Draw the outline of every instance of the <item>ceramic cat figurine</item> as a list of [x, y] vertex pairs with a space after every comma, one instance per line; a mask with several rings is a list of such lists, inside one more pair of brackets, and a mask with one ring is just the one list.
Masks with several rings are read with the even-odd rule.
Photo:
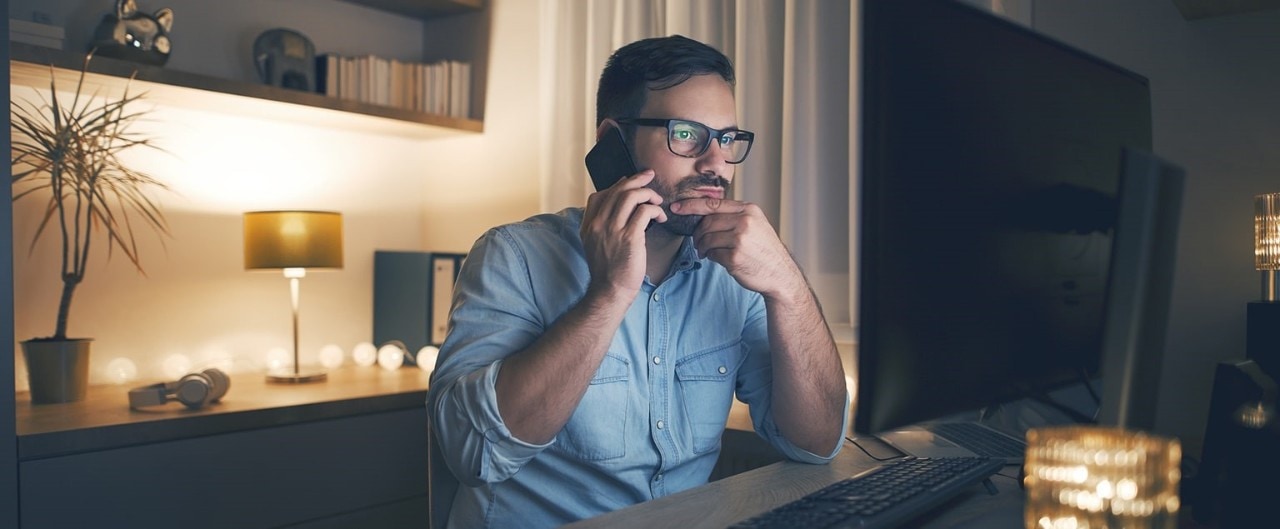
[[99, 55], [155, 65], [164, 65], [170, 55], [170, 42], [168, 34], [172, 26], [174, 14], [170, 8], [159, 9], [152, 15], [140, 12], [134, 0], [117, 0], [115, 14], [109, 13], [104, 15], [95, 32], [94, 38], [90, 46]]

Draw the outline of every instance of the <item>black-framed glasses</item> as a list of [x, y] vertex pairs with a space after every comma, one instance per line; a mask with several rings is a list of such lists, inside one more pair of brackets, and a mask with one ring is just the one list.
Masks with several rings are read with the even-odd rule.
[[667, 131], [667, 144], [672, 153], [682, 157], [695, 158], [705, 153], [713, 139], [719, 146], [727, 163], [738, 164], [746, 159], [754, 139], [754, 132], [736, 129], [724, 130], [713, 129], [701, 123], [693, 121], [678, 119], [646, 118], [625, 118], [616, 120], [620, 124], [628, 124], [644, 126], [665, 127]]

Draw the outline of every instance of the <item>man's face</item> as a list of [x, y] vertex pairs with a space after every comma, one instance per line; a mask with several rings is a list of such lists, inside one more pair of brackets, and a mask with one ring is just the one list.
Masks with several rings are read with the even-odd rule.
[[[691, 235], [703, 217], [696, 215], [677, 215], [670, 212], [670, 204], [681, 199], [704, 197], [724, 198], [734, 175], [734, 165], [726, 163], [722, 150], [714, 143], [695, 159], [676, 155], [668, 148], [666, 127], [636, 126], [635, 130], [634, 151], [637, 163], [642, 168], [654, 169], [656, 176], [648, 186], [664, 198], [662, 206], [668, 216], [668, 221], [657, 225], [676, 235]], [[679, 85], [664, 90], [650, 91], [645, 105], [635, 117], [669, 119], [674, 118], [698, 122], [714, 129], [727, 129], [737, 126], [736, 109], [732, 88], [717, 74], [694, 76]]]

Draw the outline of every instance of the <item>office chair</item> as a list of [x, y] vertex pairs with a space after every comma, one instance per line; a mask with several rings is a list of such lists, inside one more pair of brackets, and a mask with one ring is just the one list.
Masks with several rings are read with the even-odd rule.
[[429, 412], [427, 428], [429, 487], [428, 491], [429, 511], [429, 529], [445, 529], [450, 513], [453, 500], [459, 486], [459, 482], [445, 463], [444, 458], [434, 434], [431, 417]]

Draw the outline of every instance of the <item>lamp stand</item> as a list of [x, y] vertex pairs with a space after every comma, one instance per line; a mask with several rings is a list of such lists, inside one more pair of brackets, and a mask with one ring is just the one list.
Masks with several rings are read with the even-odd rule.
[[1270, 302], [1280, 301], [1280, 270], [1261, 270], [1261, 282], [1262, 300]]
[[1270, 301], [1255, 301], [1248, 303], [1246, 325], [1246, 357], [1256, 362], [1261, 369], [1271, 377], [1280, 379], [1280, 302]]
[[290, 287], [292, 315], [293, 349], [293, 362], [291, 370], [277, 370], [267, 373], [267, 382], [282, 383], [300, 383], [315, 382], [325, 380], [327, 376], [326, 372], [315, 370], [302, 371], [300, 367], [299, 352], [299, 299], [300, 279], [305, 277], [305, 268], [284, 268], [284, 276], [290, 280]]

